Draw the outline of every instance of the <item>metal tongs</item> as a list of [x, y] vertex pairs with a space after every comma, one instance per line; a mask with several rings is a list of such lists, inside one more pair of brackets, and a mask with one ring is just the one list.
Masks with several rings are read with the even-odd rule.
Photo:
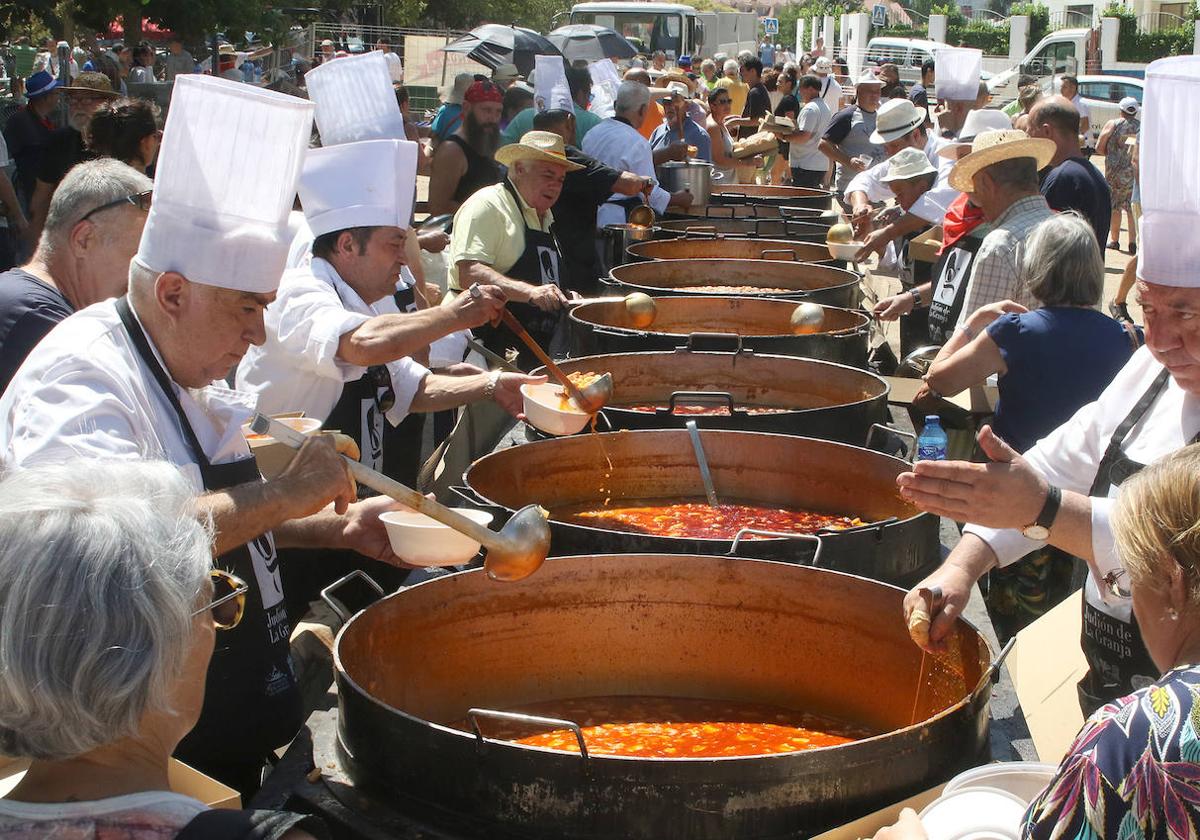
[[[548, 555], [550, 544], [550, 532], [546, 511], [536, 504], [527, 505], [515, 513], [497, 534], [484, 526], [357, 461], [342, 455], [347, 467], [357, 482], [391, 498], [469, 537], [487, 549], [484, 566], [488, 576], [496, 580], [513, 581], [527, 577], [540, 567]], [[268, 435], [280, 443], [295, 449], [301, 448], [308, 437], [259, 412], [250, 423], [250, 428], [255, 434]]]

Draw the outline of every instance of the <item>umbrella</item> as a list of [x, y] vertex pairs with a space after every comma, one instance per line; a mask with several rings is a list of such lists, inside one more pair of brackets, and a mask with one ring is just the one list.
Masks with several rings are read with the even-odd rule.
[[559, 49], [542, 35], [527, 28], [494, 24], [483, 24], [442, 49], [448, 52], [465, 53], [468, 57], [494, 70], [498, 66], [505, 63], [515, 64], [521, 74], [527, 76], [533, 71], [535, 55], [561, 55]]
[[545, 37], [558, 48], [569, 63], [579, 60], [590, 62], [610, 58], [629, 59], [637, 55], [637, 49], [612, 28], [589, 24], [570, 24], [555, 29]]

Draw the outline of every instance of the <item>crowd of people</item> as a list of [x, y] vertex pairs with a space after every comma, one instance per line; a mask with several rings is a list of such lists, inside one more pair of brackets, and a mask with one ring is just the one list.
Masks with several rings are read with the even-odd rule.
[[[979, 582], [997, 635], [1006, 640], [1085, 583], [1085, 652], [1091, 669], [1079, 692], [1090, 719], [1055, 781], [1027, 816], [1026, 836], [1158, 836], [1140, 765], [1191, 762], [1196, 732], [1157, 737], [1164, 714], [1190, 720], [1197, 676], [1192, 662], [1200, 556], [1195, 536], [1200, 346], [1192, 323], [1200, 295], [1189, 229], [1200, 209], [1163, 185], [1195, 175], [1194, 138], [1151, 111], [1157, 159], [1141, 160], [1142, 108], [1129, 100], [1086, 149], [1089, 116], [1070, 76], [1055, 95], [1027, 84], [1013, 119], [993, 107], [979, 75], [950, 79], [934, 60], [907, 90], [895, 65], [864, 69], [855, 79], [821, 50], [786, 61], [769, 41], [754, 55], [636, 59], [606, 88], [587, 66], [563, 66], [564, 96], [548, 105], [514, 64], [452, 79], [431, 121], [413, 116], [398, 59], [388, 48], [347, 56], [325, 43], [304, 78], [307, 99], [239, 84], [218, 65], [215, 75], [132, 49], [130, 73], [111, 76], [93, 56], [64, 74], [49, 58], [25, 80], [25, 104], [3, 130], [15, 177], [0, 182], [8, 226], [0, 295], [0, 617], [0, 753], [33, 759], [28, 775], [0, 808], [0, 835], [138, 824], [166, 839], [206, 814], [196, 801], [166, 793], [165, 759], [172, 754], [251, 795], [272, 752], [293, 738], [306, 716], [288, 637], [318, 591], [349, 569], [367, 568], [393, 590], [408, 576], [378, 518], [393, 502], [358, 493], [342, 454], [411, 484], [420, 472], [425, 416], [461, 411], [434, 434], [446, 475], [492, 448], [521, 416], [521, 389], [537, 362], [499, 317], [505, 307], [542, 346], [561, 352], [570, 298], [596, 292], [600, 232], [646, 204], [659, 213], [693, 207], [695, 195], [661, 186], [666, 163], [706, 160], [723, 182], [829, 188], [853, 228], [858, 256], [894, 268], [901, 289], [873, 305], [875, 318], [902, 321], [901, 350], [937, 346], [915, 404], [919, 413], [950, 414], [946, 397], [996, 376], [1000, 399], [970, 461], [921, 462], [897, 480], [901, 497], [967, 527], [942, 567], [905, 597], [906, 613], [937, 587], [929, 645], [936, 651]], [[255, 412], [304, 412], [343, 434], [313, 436], [279, 475], [261, 478], [241, 426]], [[1105, 249], [1119, 249], [1123, 226], [1131, 260], [1111, 318], [1102, 312]], [[167, 129], [152, 102], [123, 95], [122, 84], [158, 80], [158, 64], [175, 68]], [[243, 814], [266, 837], [324, 836], [314, 820], [275, 814]], [[1097, 813], [1067, 809], [1063, 790], [1084, 778], [1104, 799]], [[428, 214], [453, 225], [414, 227], [417, 174], [428, 175]], [[936, 261], [913, 259], [914, 240], [941, 232]], [[1168, 60], [1190, 96], [1200, 91], [1194, 66]], [[909, 815], [880, 838], [922, 836]], [[1123, 302], [1134, 289], [1146, 324], [1135, 327]], [[765, 130], [771, 148], [741, 151]], [[433, 255], [447, 267], [443, 278], [426, 266]], [[65, 95], [67, 124], [51, 124]], [[1194, 803], [1181, 817], [1200, 827]], [[128, 773], [100, 773], [120, 760]]]

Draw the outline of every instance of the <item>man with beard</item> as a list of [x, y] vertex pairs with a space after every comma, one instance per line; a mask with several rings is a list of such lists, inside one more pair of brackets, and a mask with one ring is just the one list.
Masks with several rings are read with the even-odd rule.
[[432, 160], [429, 188], [429, 211], [433, 216], [456, 212], [467, 198], [483, 187], [498, 183], [502, 179], [495, 159], [495, 152], [499, 146], [503, 93], [497, 85], [485, 79], [479, 79], [468, 88], [463, 100], [462, 123], [456, 131], [437, 147]]
[[71, 85], [59, 88], [66, 93], [68, 104], [68, 125], [54, 132], [50, 138], [40, 164], [30, 204], [30, 222], [26, 237], [31, 244], [36, 243], [43, 227], [52, 194], [61, 180], [75, 164], [95, 156], [85, 146], [83, 135], [92, 115], [102, 103], [118, 97], [106, 75], [94, 72], [82, 72]]

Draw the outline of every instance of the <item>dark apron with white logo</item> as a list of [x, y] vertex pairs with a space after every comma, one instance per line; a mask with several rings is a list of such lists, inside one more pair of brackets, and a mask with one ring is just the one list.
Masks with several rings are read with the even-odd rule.
[[[204, 702], [198, 723], [177, 747], [175, 755], [181, 760], [248, 795], [257, 789], [259, 772], [269, 752], [289, 742], [304, 723], [301, 699], [291, 662], [289, 640], [291, 630], [285, 606], [281, 577], [272, 532], [267, 533], [216, 558], [215, 566], [231, 572], [249, 585], [243, 618], [235, 629], [219, 632], [207, 674]], [[212, 492], [262, 480], [254, 456], [226, 464], [211, 464], [179, 402], [171, 382], [153, 352], [125, 297], [116, 302], [120, 319], [138, 353], [176, 413], [206, 490]]]
[[928, 332], [931, 343], [940, 346], [946, 344], [955, 331], [964, 303], [975, 264], [975, 257], [983, 238], [968, 234], [940, 255], [933, 272], [932, 298], [928, 313]]
[[[1112, 612], [1102, 600], [1089, 598], [1088, 587], [1084, 585], [1082, 647], [1090, 669], [1078, 685], [1078, 695], [1085, 718], [1101, 706], [1155, 682], [1161, 674], [1144, 647], [1136, 619], [1131, 610], [1128, 622]], [[1106, 497], [1111, 487], [1118, 486], [1146, 466], [1126, 457], [1121, 447], [1129, 432], [1144, 417], [1167, 385], [1170, 373], [1164, 369], [1133, 407], [1129, 414], [1115, 430], [1099, 465], [1095, 479], [1089, 491], [1090, 497]], [[1191, 442], [1200, 440], [1199, 433]]]
[[[525, 225], [525, 246], [519, 260], [504, 274], [510, 278], [538, 286], [551, 283], [561, 288], [559, 251], [553, 232], [544, 232]], [[507, 308], [544, 350], [549, 348], [563, 311], [548, 313], [529, 303], [509, 302]], [[527, 371], [541, 364], [520, 339], [504, 324], [493, 326], [488, 324], [473, 330], [478, 339], [489, 349], [502, 356], [509, 347], [518, 349], [517, 366]], [[521, 202], [512, 183], [505, 179], [504, 185], [520, 211]]]

